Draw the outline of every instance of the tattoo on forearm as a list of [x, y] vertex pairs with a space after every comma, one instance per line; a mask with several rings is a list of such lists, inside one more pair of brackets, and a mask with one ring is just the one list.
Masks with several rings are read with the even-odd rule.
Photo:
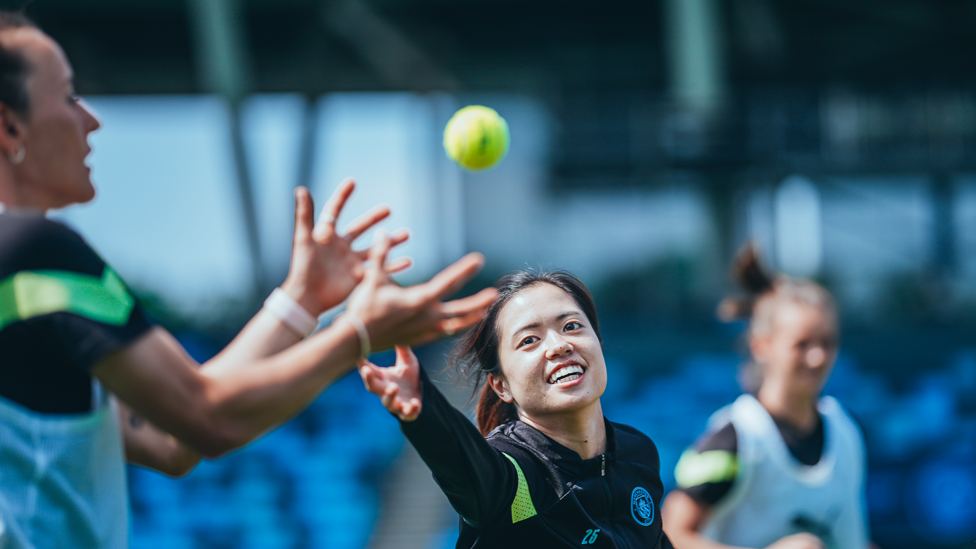
[[129, 423], [132, 428], [137, 429], [142, 427], [145, 423], [145, 419], [135, 413], [131, 413], [129, 417]]

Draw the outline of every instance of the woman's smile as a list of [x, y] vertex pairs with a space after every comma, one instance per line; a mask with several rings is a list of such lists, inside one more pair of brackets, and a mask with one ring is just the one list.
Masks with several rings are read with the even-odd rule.
[[578, 381], [582, 380], [585, 374], [585, 368], [576, 361], [569, 361], [557, 364], [551, 368], [547, 380], [548, 384], [564, 386], [576, 385]]

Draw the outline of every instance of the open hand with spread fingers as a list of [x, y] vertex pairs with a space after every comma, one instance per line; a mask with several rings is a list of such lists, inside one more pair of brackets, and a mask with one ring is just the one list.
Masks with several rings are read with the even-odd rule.
[[806, 532], [786, 536], [771, 544], [765, 549], [825, 549], [826, 546], [822, 540], [816, 536]]
[[[352, 178], [344, 179], [324, 207], [318, 223], [314, 222], [314, 204], [310, 193], [305, 187], [296, 188], [295, 225], [290, 272], [281, 288], [305, 308], [313, 317], [343, 302], [362, 279], [365, 272], [364, 262], [368, 259], [369, 250], [356, 251], [352, 249], [353, 242], [365, 232], [390, 215], [390, 208], [385, 205], [378, 205], [349, 224], [341, 235], [336, 228], [336, 223], [356, 185]], [[385, 266], [387, 272], [398, 272], [410, 266], [412, 261], [405, 257], [394, 260]], [[393, 234], [391, 246], [400, 244], [408, 240], [409, 234], [404, 228]]]
[[396, 345], [418, 345], [454, 334], [469, 327], [479, 320], [487, 307], [497, 296], [496, 288], [486, 288], [471, 296], [447, 302], [442, 301], [454, 294], [484, 266], [484, 257], [476, 252], [468, 254], [436, 275], [428, 282], [407, 287], [401, 287], [391, 279], [388, 270], [384, 267], [389, 249], [396, 241], [380, 228], [369, 252], [369, 263], [362, 281], [351, 294], [343, 317], [356, 325], [363, 343], [363, 354], [392, 348]]
[[380, 397], [382, 403], [387, 410], [403, 421], [412, 421], [417, 418], [421, 410], [422, 392], [420, 385], [420, 366], [417, 358], [410, 347], [404, 346], [396, 346], [396, 362], [394, 366], [382, 368], [364, 359], [359, 362], [359, 372], [368, 391]]

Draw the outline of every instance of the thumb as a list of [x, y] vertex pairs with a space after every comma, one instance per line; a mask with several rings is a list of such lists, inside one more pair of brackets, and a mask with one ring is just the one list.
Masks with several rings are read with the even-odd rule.
[[358, 363], [358, 370], [361, 377], [367, 390], [374, 394], [380, 395], [383, 393], [383, 389], [381, 381], [381, 373], [378, 367], [364, 359]]
[[311, 234], [314, 223], [314, 209], [313, 200], [310, 193], [307, 188], [299, 186], [295, 190], [295, 211], [294, 238], [296, 242], [303, 236], [307, 236]]
[[404, 365], [411, 368], [418, 364], [417, 358], [410, 347], [405, 345], [395, 345], [396, 363], [399, 365]]

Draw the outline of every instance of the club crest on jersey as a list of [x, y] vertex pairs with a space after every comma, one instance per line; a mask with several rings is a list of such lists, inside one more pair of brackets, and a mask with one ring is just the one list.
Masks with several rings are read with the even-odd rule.
[[644, 526], [650, 525], [654, 519], [654, 503], [648, 491], [641, 487], [637, 487], [632, 491], [631, 504], [631, 509], [632, 515], [636, 522]]

